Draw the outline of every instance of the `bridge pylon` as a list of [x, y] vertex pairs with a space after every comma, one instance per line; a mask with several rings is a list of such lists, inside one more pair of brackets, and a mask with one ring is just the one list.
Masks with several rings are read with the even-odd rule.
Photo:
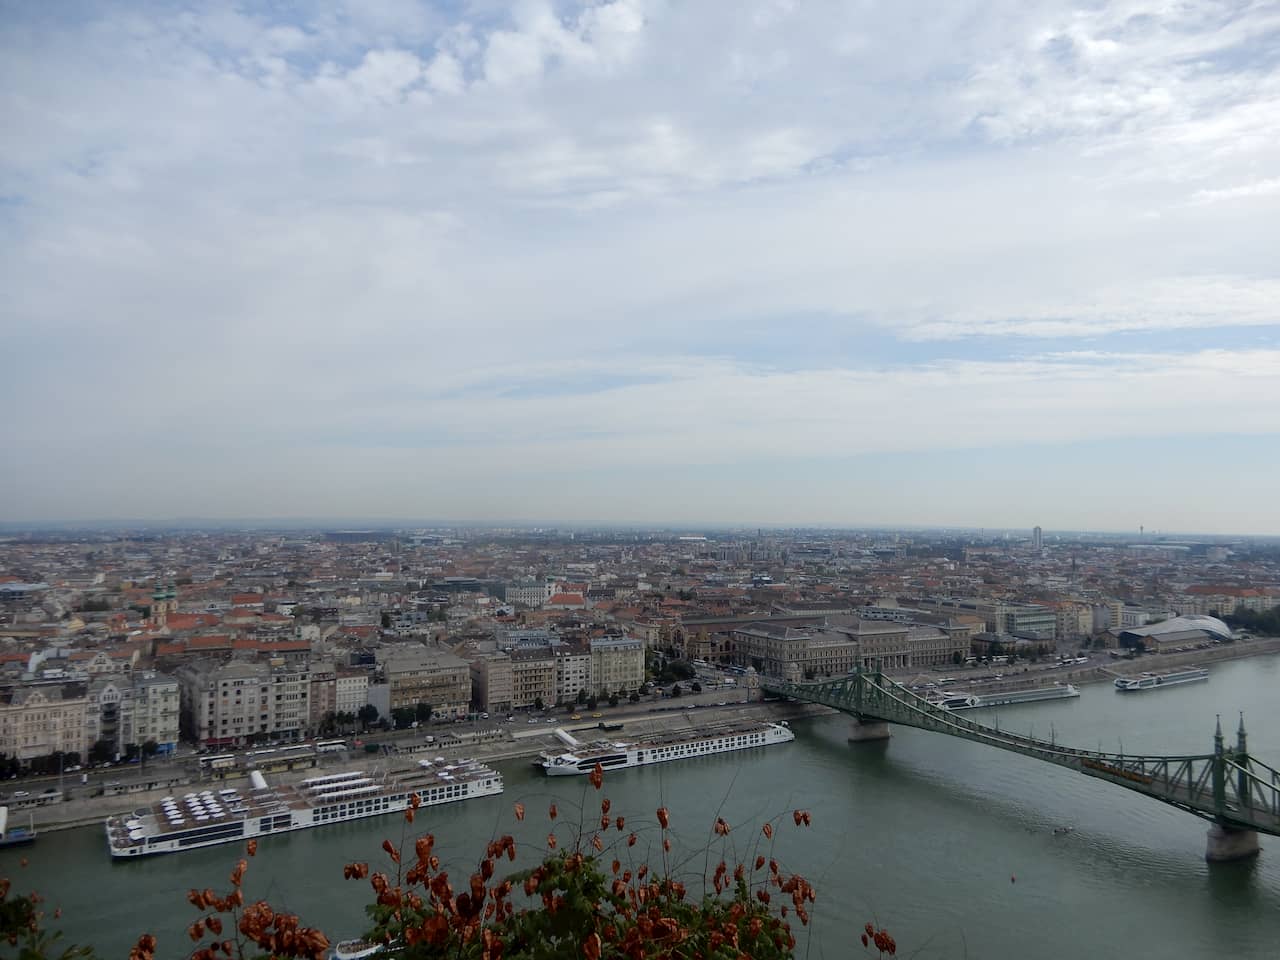
[[1230, 824], [1228, 817], [1233, 810], [1240, 808], [1227, 801], [1227, 789], [1229, 781], [1228, 761], [1237, 769], [1236, 795], [1234, 799], [1241, 806], [1248, 807], [1250, 790], [1246, 733], [1241, 713], [1237, 736], [1236, 750], [1226, 750], [1220, 720], [1218, 716], [1214, 739], [1214, 754], [1212, 760], [1212, 788], [1214, 804], [1218, 816], [1208, 829], [1205, 859], [1209, 862], [1227, 862], [1250, 858], [1259, 854], [1260, 848], [1257, 831]]
[[850, 727], [848, 739], [850, 743], [856, 743], [882, 741], [890, 739], [891, 735], [890, 726], [886, 721], [866, 720], [855, 717], [850, 722]]
[[856, 681], [853, 686], [853, 707], [848, 740], [852, 743], [875, 742], [890, 739], [891, 734], [888, 722], [878, 717], [863, 714], [865, 685], [861, 681], [865, 672], [863, 667], [858, 666], [854, 674]]
[[761, 691], [827, 706], [851, 716], [850, 742], [885, 740], [892, 723], [947, 735], [1044, 761], [1101, 780], [1173, 806], [1210, 822], [1205, 858], [1212, 862], [1245, 859], [1259, 853], [1258, 834], [1280, 836], [1280, 771], [1249, 755], [1242, 717], [1233, 748], [1226, 745], [1219, 720], [1215, 731], [1213, 752], [1204, 754], [1153, 756], [1085, 750], [1058, 743], [1055, 735], [1047, 742], [968, 719], [885, 677], [880, 671], [862, 667], [847, 675], [803, 682], [762, 676]]

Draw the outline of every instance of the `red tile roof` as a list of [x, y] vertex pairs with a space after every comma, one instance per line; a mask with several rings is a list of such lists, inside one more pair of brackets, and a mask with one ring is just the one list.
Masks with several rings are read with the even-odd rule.
[[571, 605], [580, 606], [585, 604], [584, 598], [581, 594], [565, 593], [558, 593], [549, 598], [547, 605]]
[[212, 613], [169, 613], [166, 618], [166, 624], [170, 630], [184, 630], [215, 626], [221, 622], [221, 618], [217, 615]]

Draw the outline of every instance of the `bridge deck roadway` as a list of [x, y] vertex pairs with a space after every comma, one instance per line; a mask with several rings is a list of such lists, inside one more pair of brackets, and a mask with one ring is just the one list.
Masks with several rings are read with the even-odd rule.
[[[1266, 766], [1233, 753], [1161, 757], [1132, 756], [1083, 750], [1008, 732], [963, 718], [876, 674], [859, 674], [834, 680], [805, 683], [764, 682], [761, 687], [774, 693], [825, 705], [865, 720], [886, 722], [946, 734], [1042, 760], [1132, 790], [1224, 826], [1280, 836], [1280, 775]], [[1214, 799], [1214, 763], [1223, 763], [1222, 803]], [[1248, 794], [1240, 794], [1242, 778]]]

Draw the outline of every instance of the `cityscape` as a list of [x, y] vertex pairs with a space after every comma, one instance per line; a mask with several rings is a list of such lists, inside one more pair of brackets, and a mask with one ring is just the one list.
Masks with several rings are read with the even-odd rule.
[[[1222, 641], [1222, 616], [1239, 626], [1280, 606], [1280, 543], [1263, 539], [1047, 534], [1038, 527], [1022, 533], [743, 531], [691, 535], [661, 531], [463, 529], [19, 534], [0, 541], [0, 661], [5, 679], [0, 749], [12, 771], [68, 766], [202, 750], [297, 742], [377, 723], [396, 726], [423, 704], [437, 721], [500, 715], [655, 695], [662, 663], [804, 681], [872, 668], [896, 677], [1009, 663], [1044, 668], [1071, 659], [1202, 649]], [[226, 699], [225, 690], [260, 685], [261, 697]]]
[[[530, 757], [551, 783], [564, 774], [678, 761], [682, 781], [718, 753], [774, 753], [853, 713], [846, 750], [862, 751], [916, 726], [1047, 759], [1043, 717], [1052, 712], [1063, 742], [1075, 725], [1067, 711], [1102, 688], [1130, 689], [1208, 679], [1228, 664], [1270, 663], [1280, 648], [1280, 543], [1273, 538], [1021, 530], [647, 529], [412, 526], [304, 528], [11, 529], [0, 541], [0, 806], [6, 845], [77, 837], [91, 862], [175, 851], [180, 861], [206, 846], [405, 810], [414, 796], [426, 804], [483, 803], [518, 786]], [[1248, 753], [1242, 714], [1237, 752], [1216, 754], [1264, 776], [1252, 790], [1214, 799], [1200, 786], [1209, 775], [1186, 766], [1186, 785], [1151, 776], [1168, 767], [1166, 733], [1110, 720], [1120, 753], [1061, 751], [1054, 762], [1144, 792], [1168, 781], [1174, 802], [1209, 819], [1208, 861], [1260, 863], [1258, 833], [1276, 829], [1269, 818], [1223, 829], [1221, 812], [1266, 804], [1277, 746], [1266, 723]], [[333, 948], [338, 957], [374, 948], [357, 937]], [[892, 698], [888, 711], [864, 704], [863, 694]], [[1068, 823], [1051, 826], [1056, 840], [1077, 836]], [[867, 688], [850, 703], [850, 679]], [[99, 845], [105, 817], [109, 859]]]
[[0, 410], [0, 955], [30, 960], [653, 960], [1231, 958], [1270, 960], [1280, 948], [1280, 223], [1280, 14], [1273, 0], [953, 0], [902, 4], [799, 0], [327, 0], [0, 2]]

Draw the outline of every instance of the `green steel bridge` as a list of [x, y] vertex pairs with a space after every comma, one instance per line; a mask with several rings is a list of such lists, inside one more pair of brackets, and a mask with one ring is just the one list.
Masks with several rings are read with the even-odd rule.
[[929, 701], [878, 672], [859, 671], [843, 677], [810, 682], [789, 682], [761, 677], [760, 686], [764, 692], [830, 707], [855, 717], [853, 740], [884, 739], [891, 723], [949, 735], [1038, 759], [1108, 782], [1178, 808], [1211, 822], [1207, 858], [1211, 860], [1237, 859], [1258, 852], [1257, 833], [1280, 836], [1280, 772], [1249, 755], [1242, 716], [1234, 747], [1226, 747], [1219, 720], [1212, 754], [1176, 756], [1146, 756], [1085, 750], [1005, 731], [969, 720]]

